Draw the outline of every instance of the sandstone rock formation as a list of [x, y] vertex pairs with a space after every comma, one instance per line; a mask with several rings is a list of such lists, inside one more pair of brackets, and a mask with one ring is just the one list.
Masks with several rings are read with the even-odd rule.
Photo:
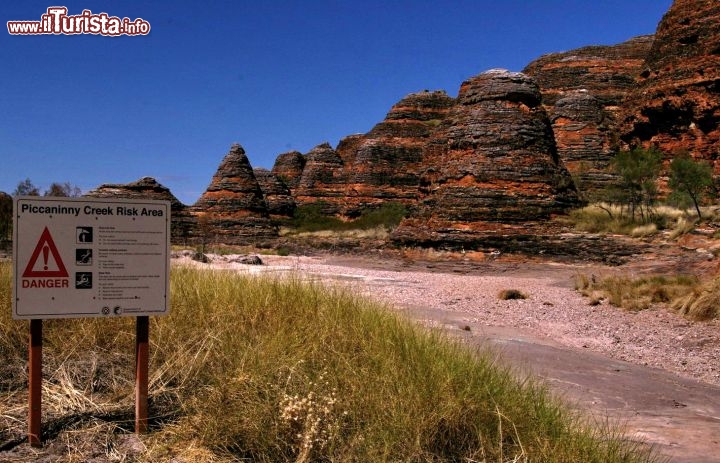
[[266, 203], [267, 209], [271, 217], [291, 217], [295, 209], [295, 202], [288, 188], [277, 176], [267, 169], [259, 168], [255, 168], [254, 173], [257, 180]]
[[168, 188], [157, 182], [154, 178], [148, 177], [144, 177], [137, 181], [124, 184], [102, 184], [96, 188], [88, 192], [83, 196], [98, 198], [119, 198], [137, 200], [168, 200], [171, 204], [171, 241], [177, 243], [182, 243], [191, 238], [194, 225], [194, 219], [191, 215], [187, 207], [178, 200], [171, 192]]
[[363, 210], [387, 202], [398, 202], [413, 206], [417, 202], [420, 173], [423, 167], [423, 149], [430, 136], [447, 115], [455, 100], [442, 91], [425, 91], [408, 95], [392, 107], [384, 121], [378, 124], [357, 143], [355, 156], [352, 160], [352, 168], [347, 166], [350, 161], [346, 161], [346, 168], [348, 172], [347, 197], [344, 214], [351, 217], [359, 215]]
[[[683, 150], [690, 152], [694, 157], [717, 161], [719, 156], [720, 136], [720, 3], [716, 0], [676, 0], [658, 26], [654, 42], [646, 60], [639, 84], [628, 96], [623, 113], [621, 132], [622, 139], [631, 146], [655, 146], [667, 153], [673, 153]], [[720, 172], [720, 166], [716, 165], [716, 172]]]
[[598, 99], [586, 90], [567, 91], [562, 98], [558, 99], [549, 111], [549, 115], [560, 159], [568, 170], [573, 174], [576, 185], [585, 195], [590, 197], [602, 190], [617, 177], [609, 171], [610, 162], [616, 152], [612, 140], [616, 137], [610, 126], [611, 120]]
[[530, 63], [523, 71], [534, 78], [541, 89], [544, 105], [551, 107], [569, 91], [576, 90], [586, 90], [596, 98], [607, 111], [614, 113], [622, 103], [625, 96], [636, 84], [636, 79], [640, 73], [653, 41], [653, 35], [634, 37], [620, 44], [609, 46], [589, 46], [565, 52], [545, 55]]
[[492, 69], [466, 81], [461, 86], [457, 102], [425, 148], [424, 155], [428, 166], [421, 179], [421, 191], [425, 196], [418, 212], [402, 222], [394, 234], [395, 241], [407, 244], [450, 244], [475, 246], [492, 236], [525, 234], [531, 228], [526, 222], [539, 222], [578, 204], [577, 193], [568, 172], [559, 161], [549, 120], [541, 102], [541, 94], [535, 82], [524, 74]]
[[292, 192], [298, 187], [306, 161], [305, 157], [299, 151], [291, 151], [279, 155], [276, 159], [273, 167], [271, 171], [274, 175], [288, 187], [291, 192]]
[[239, 144], [234, 144], [222, 161], [206, 190], [191, 209], [198, 219], [198, 232], [199, 238], [208, 242], [216, 242], [241, 245], [258, 243], [277, 237], [277, 231], [270, 221], [267, 208], [260, 187], [244, 150]]
[[653, 36], [641, 36], [614, 46], [591, 46], [565, 52], [545, 55], [529, 64], [524, 71], [536, 80], [541, 89], [544, 104], [550, 116], [560, 158], [571, 173], [575, 175], [581, 189], [590, 194], [605, 187], [615, 176], [606, 171], [610, 161], [619, 148], [616, 119], [626, 95], [634, 88], [653, 41]]
[[294, 192], [295, 203], [300, 207], [315, 204], [320, 206], [323, 213], [329, 215], [339, 214], [344, 210], [346, 182], [346, 174], [343, 161], [335, 150], [327, 142], [317, 146], [305, 155], [305, 165], [298, 185]]

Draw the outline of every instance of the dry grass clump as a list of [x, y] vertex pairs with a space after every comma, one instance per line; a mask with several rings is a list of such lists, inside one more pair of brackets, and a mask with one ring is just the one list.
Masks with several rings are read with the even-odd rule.
[[501, 300], [512, 300], [527, 299], [527, 295], [519, 290], [515, 289], [506, 289], [498, 292], [498, 298]]
[[[174, 267], [171, 275], [172, 313], [151, 320], [151, 434], [141, 437], [139, 444], [124, 448], [121, 461], [266, 462], [359, 461], [449, 462], [454, 461], [540, 462], [563, 461], [604, 462], [656, 462], [651, 452], [610, 429], [593, 426], [548, 396], [543, 387], [530, 379], [518, 383], [513, 374], [498, 367], [492, 356], [476, 353], [436, 332], [430, 332], [349, 291], [290, 279], [242, 276], [228, 272]], [[96, 421], [126, 423], [128, 411], [132, 417], [132, 319], [108, 319], [64, 320], [46, 324], [48, 397], [63, 396], [56, 406], [49, 406], [47, 419], [60, 424], [63, 417], [75, 417], [73, 429], [97, 426]], [[0, 429], [17, 428], [24, 432], [25, 401], [17, 400], [23, 385], [0, 391], [0, 404], [16, 403], [0, 411]], [[9, 321], [10, 293], [5, 289], [0, 300], [0, 329], [7, 333], [25, 330], [26, 323]], [[80, 461], [98, 457], [78, 441], [57, 460]], [[22, 350], [15, 336], [2, 339], [1, 366], [10, 352]], [[118, 442], [109, 432], [124, 435], [122, 430], [103, 431], [108, 442]], [[4, 268], [0, 288], [9, 287], [9, 274]]]
[[699, 281], [696, 277], [687, 275], [634, 277], [624, 276], [612, 276], [604, 278], [599, 278], [594, 275], [590, 277], [586, 275], [575, 275], [575, 289], [585, 296], [590, 298], [590, 305], [596, 305], [602, 300], [606, 300], [614, 306], [634, 311], [644, 310], [648, 308], [654, 303], [670, 303], [686, 296], [697, 289]]
[[673, 301], [672, 306], [675, 310], [691, 319], [701, 321], [720, 318], [720, 279], [716, 278], [704, 284], [695, 286], [690, 293], [683, 297], [679, 297]]
[[638, 238], [643, 237], [651, 236], [657, 233], [658, 229], [657, 225], [653, 223], [649, 223], [651, 224], [642, 225], [634, 227], [630, 230], [630, 236]]
[[[638, 214], [633, 220], [628, 210], [617, 205], [602, 203], [596, 203], [570, 212], [567, 220], [579, 231], [595, 233], [609, 233], [622, 234], [640, 238], [652, 236], [662, 229], [671, 230], [669, 238], [674, 239], [694, 229], [697, 221], [697, 216], [684, 209], [680, 209], [666, 205], [660, 205], [653, 208], [650, 215], [642, 218]], [[708, 221], [714, 216], [709, 210], [707, 217], [702, 217]]]

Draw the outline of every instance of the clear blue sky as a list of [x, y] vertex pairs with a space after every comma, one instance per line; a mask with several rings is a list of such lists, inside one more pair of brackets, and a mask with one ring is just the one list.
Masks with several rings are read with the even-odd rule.
[[[634, 36], [653, 33], [672, 0], [629, 0], [323, 1], [268, 2], [262, 1], [36, 1], [4, 2], [0, 8], [3, 30], [0, 34], [0, 191], [12, 192], [20, 181], [29, 177], [38, 187], [47, 188], [52, 181], [70, 182], [85, 191], [103, 183], [125, 183], [150, 175], [171, 189], [180, 200], [191, 205], [201, 195], [232, 142], [243, 145], [254, 167], [271, 167], [278, 154], [293, 149], [305, 152], [326, 140], [334, 146], [345, 135], [368, 132], [402, 96], [415, 91], [443, 89], [455, 97], [462, 80], [494, 67], [518, 70], [540, 55], [589, 45], [618, 43]], [[5, 23], [14, 20], [39, 20], [49, 6], [66, 6], [72, 16], [85, 10], [133, 19], [142, 18], [151, 24], [150, 35], [118, 38], [89, 35], [10, 36]]]

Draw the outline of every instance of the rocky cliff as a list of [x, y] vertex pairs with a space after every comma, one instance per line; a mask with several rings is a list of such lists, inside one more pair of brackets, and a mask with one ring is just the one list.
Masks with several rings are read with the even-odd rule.
[[320, 206], [323, 213], [330, 215], [341, 214], [344, 210], [347, 173], [346, 173], [343, 160], [328, 142], [317, 146], [305, 155], [305, 164], [297, 187], [294, 192], [295, 203], [299, 206], [306, 206], [314, 204]]
[[171, 202], [171, 238], [173, 242], [185, 242], [191, 238], [194, 227], [194, 220], [187, 207], [180, 202], [171, 192], [168, 188], [157, 182], [154, 178], [148, 177], [144, 177], [137, 181], [124, 184], [103, 184], [88, 192], [83, 196], [98, 198], [120, 198], [136, 200], [166, 200]]
[[[644, 63], [639, 83], [628, 95], [622, 113], [621, 138], [631, 146], [658, 146], [665, 154], [687, 151], [696, 157], [715, 161], [719, 158], [720, 128], [720, 3], [716, 0], [676, 0], [659, 24], [652, 47]], [[720, 173], [720, 166], [716, 166], [716, 172]]]
[[385, 202], [397, 202], [412, 206], [417, 202], [420, 173], [424, 169], [423, 150], [433, 132], [445, 118], [455, 101], [443, 91], [426, 91], [408, 95], [392, 107], [384, 121], [378, 124], [357, 143], [352, 165], [347, 168], [347, 181], [345, 215], [351, 217], [359, 215], [363, 210], [374, 207]]
[[402, 222], [394, 234], [395, 241], [408, 244], [453, 244], [472, 245], [479, 244], [490, 235], [526, 233], [528, 222], [543, 221], [578, 204], [578, 197], [569, 173], [559, 161], [549, 119], [541, 103], [540, 90], [534, 81], [524, 74], [492, 69], [462, 83], [456, 103], [424, 149], [424, 156], [427, 166], [421, 178], [420, 192], [424, 197], [418, 212]]
[[260, 168], [255, 168], [254, 173], [266, 204], [270, 217], [275, 218], [291, 217], [295, 209], [295, 202], [287, 185], [280, 180], [277, 175], [266, 169]]
[[543, 104], [549, 113], [560, 159], [574, 176], [582, 190], [591, 194], [605, 187], [615, 177], [607, 171], [610, 161], [619, 148], [617, 124], [616, 120], [626, 96], [635, 86], [653, 42], [653, 36], [641, 36], [614, 46], [591, 46], [565, 52], [546, 55], [532, 62], [523, 71], [534, 77], [541, 89]]
[[271, 171], [277, 178], [285, 184], [292, 193], [298, 187], [306, 161], [305, 157], [299, 151], [290, 151], [279, 155], [276, 159], [273, 167]]
[[277, 231], [270, 221], [267, 207], [261, 190], [252, 168], [243, 148], [238, 144], [234, 144], [222, 161], [206, 190], [191, 209], [198, 222], [197, 233], [200, 239], [210, 242], [220, 242], [228, 244], [254, 244], [277, 237]]

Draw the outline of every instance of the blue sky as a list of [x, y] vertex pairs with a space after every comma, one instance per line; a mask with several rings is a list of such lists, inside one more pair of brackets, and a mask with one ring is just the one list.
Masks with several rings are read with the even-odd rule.
[[[0, 12], [3, 28], [0, 38], [0, 191], [12, 192], [25, 177], [43, 189], [53, 182], [70, 182], [85, 191], [103, 183], [125, 183], [150, 175], [171, 189], [180, 200], [191, 205], [200, 196], [232, 143], [243, 145], [254, 167], [271, 167], [277, 155], [292, 149], [304, 152], [327, 140], [334, 146], [344, 135], [368, 132], [400, 98], [413, 91], [444, 89], [454, 97], [463, 80], [491, 68], [518, 70], [540, 55], [589, 45], [618, 43], [634, 36], [653, 33], [672, 0], [627, 0], [325, 1], [269, 2], [259, 1], [52, 1], [3, 2]], [[7, 32], [6, 21], [39, 20], [49, 6], [64, 5], [72, 16], [84, 10], [149, 21], [152, 30], [148, 36], [107, 37], [92, 35], [13, 36]]]

